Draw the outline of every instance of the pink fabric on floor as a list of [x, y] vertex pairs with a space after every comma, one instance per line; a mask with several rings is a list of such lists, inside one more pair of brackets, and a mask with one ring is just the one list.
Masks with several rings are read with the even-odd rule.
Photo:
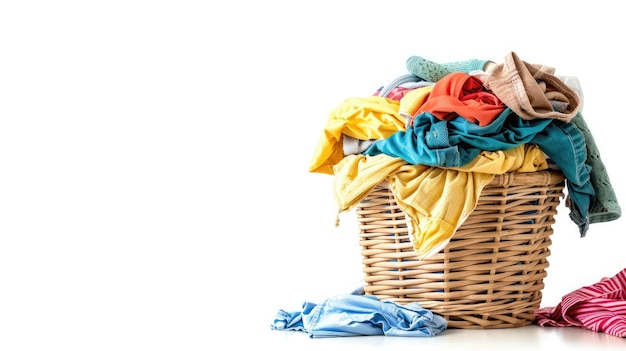
[[586, 328], [596, 332], [602, 332], [619, 337], [626, 337], [626, 268], [611, 278], [605, 278], [595, 284], [583, 287], [568, 294], [563, 297], [561, 303], [554, 307], [546, 307], [538, 309], [535, 313], [536, 317], [535, 323], [541, 326], [551, 326], [564, 327], [573, 326]]

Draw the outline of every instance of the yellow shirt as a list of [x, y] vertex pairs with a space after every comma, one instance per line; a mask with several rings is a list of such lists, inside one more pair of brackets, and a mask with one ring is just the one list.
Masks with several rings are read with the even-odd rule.
[[348, 98], [330, 113], [327, 123], [315, 148], [309, 171], [320, 173], [333, 174], [333, 166], [344, 158], [342, 140], [342, 135], [347, 135], [360, 140], [383, 139], [400, 130], [404, 131], [406, 120], [399, 113], [399, 101], [377, 96], [370, 96], [362, 98]]
[[404, 160], [383, 154], [374, 156], [356, 155], [346, 156], [332, 168], [335, 175], [333, 190], [340, 212], [351, 210], [378, 184], [384, 181], [388, 182], [398, 204], [410, 219], [409, 230], [418, 259], [426, 258], [440, 251], [449, 241], [456, 230], [475, 208], [482, 189], [498, 174], [517, 171], [530, 172], [547, 169], [547, 163], [543, 152], [534, 144], [520, 146], [506, 151], [482, 152], [470, 163], [461, 167], [445, 168], [407, 164]]

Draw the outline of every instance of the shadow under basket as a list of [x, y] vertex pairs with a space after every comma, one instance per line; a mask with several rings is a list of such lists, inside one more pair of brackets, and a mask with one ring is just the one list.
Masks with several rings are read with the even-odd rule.
[[459, 228], [445, 248], [431, 257], [418, 260], [409, 236], [406, 215], [397, 204], [393, 194], [386, 183], [379, 184], [356, 207], [365, 284], [365, 294], [377, 296], [381, 300], [390, 300], [402, 304], [418, 302], [420, 306], [444, 317], [448, 322], [448, 328], [480, 329], [521, 327], [532, 324], [535, 319], [534, 313], [540, 306], [550, 251], [552, 227], [563, 193], [565, 179], [561, 172], [541, 171], [528, 173], [509, 173], [498, 175], [482, 191], [476, 208]]

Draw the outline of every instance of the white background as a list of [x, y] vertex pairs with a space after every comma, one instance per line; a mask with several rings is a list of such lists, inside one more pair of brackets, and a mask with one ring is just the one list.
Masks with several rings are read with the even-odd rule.
[[[332, 176], [307, 172], [313, 151], [331, 110], [348, 97], [370, 95], [385, 81], [406, 73], [405, 60], [415, 54], [441, 63], [476, 58], [500, 61], [513, 50], [525, 61], [553, 66], [558, 74], [578, 76], [584, 91], [583, 115], [593, 133], [620, 203], [624, 206], [623, 145], [623, 47], [617, 39], [625, 31], [620, 2], [373, 1], [293, 2], [282, 1], [13, 1], [0, 4], [0, 350], [103, 350], [208, 349], [223, 335], [234, 337], [230, 343], [255, 342], [247, 336], [268, 329], [277, 309], [296, 310], [305, 301], [315, 301], [354, 289], [362, 278], [356, 224], [352, 213], [342, 213], [340, 227], [334, 228], [336, 211], [330, 189]], [[586, 237], [581, 239], [564, 206], [558, 214], [542, 305], [554, 306], [565, 293], [615, 274], [625, 267], [623, 220], [592, 225]]]

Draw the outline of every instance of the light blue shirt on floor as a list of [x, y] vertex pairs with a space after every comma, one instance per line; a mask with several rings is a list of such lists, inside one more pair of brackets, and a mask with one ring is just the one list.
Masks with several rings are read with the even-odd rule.
[[373, 335], [425, 337], [437, 335], [447, 328], [447, 322], [443, 317], [423, 308], [416, 301], [403, 305], [390, 301], [382, 301], [372, 295], [346, 295], [333, 296], [319, 304], [304, 302], [302, 311], [290, 312], [279, 310], [274, 321], [270, 327], [275, 330], [287, 330], [307, 332], [313, 338], [352, 336], [369, 336]]

